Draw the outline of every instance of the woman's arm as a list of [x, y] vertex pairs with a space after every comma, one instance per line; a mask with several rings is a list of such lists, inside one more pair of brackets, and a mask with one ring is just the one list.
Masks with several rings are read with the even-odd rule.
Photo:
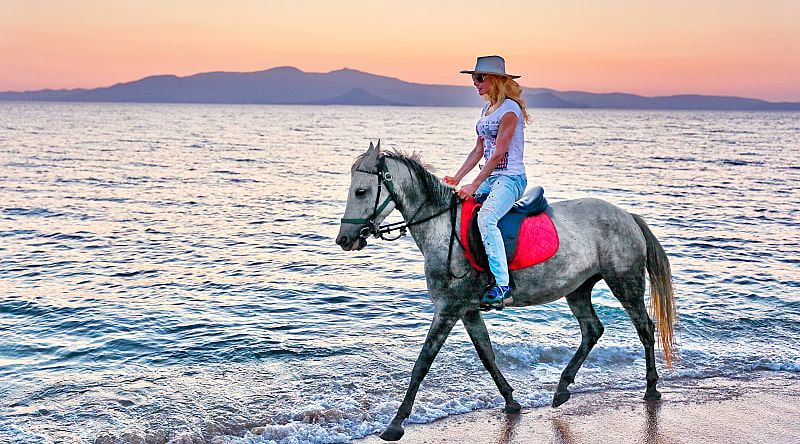
[[483, 156], [483, 139], [478, 135], [475, 146], [470, 153], [462, 166], [454, 176], [445, 176], [443, 180], [448, 185], [456, 186], [463, 178], [467, 174], [474, 168]]
[[494, 153], [488, 160], [478, 175], [473, 182], [462, 187], [458, 192], [459, 196], [465, 199], [473, 195], [477, 189], [492, 173], [497, 165], [503, 158], [508, 151], [509, 145], [512, 138], [518, 122], [518, 117], [512, 112], [507, 112], [501, 119], [496, 142], [496, 148]]

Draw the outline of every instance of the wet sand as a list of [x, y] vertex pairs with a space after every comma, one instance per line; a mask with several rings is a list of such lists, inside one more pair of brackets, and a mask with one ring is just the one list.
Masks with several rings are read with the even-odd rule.
[[[484, 443], [488, 444], [537, 443], [800, 443], [800, 374], [767, 372], [753, 375], [747, 379], [712, 378], [704, 379], [681, 379], [664, 382], [659, 388], [663, 395], [661, 401], [647, 402], [641, 399], [644, 389], [574, 393], [570, 400], [559, 408], [542, 407], [525, 409], [518, 415], [506, 415], [498, 410], [479, 411], [450, 417], [427, 424], [408, 425], [401, 443]], [[375, 435], [355, 442], [369, 444], [384, 442]]]

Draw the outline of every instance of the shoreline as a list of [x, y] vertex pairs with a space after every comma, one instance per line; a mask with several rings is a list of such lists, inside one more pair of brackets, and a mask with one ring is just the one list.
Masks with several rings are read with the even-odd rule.
[[[506, 416], [499, 409], [483, 410], [446, 417], [427, 424], [407, 424], [401, 443], [440, 444], [456, 442], [490, 444], [555, 443], [571, 444], [595, 443], [800, 443], [800, 375], [786, 372], [760, 372], [747, 379], [737, 379], [718, 377], [699, 379], [684, 378], [666, 381], [660, 386], [662, 401], [642, 401], [644, 390], [623, 389], [599, 392], [574, 392], [570, 400], [559, 408], [545, 407], [524, 408], [520, 414]], [[376, 435], [370, 435], [353, 443], [375, 444], [384, 442]]]

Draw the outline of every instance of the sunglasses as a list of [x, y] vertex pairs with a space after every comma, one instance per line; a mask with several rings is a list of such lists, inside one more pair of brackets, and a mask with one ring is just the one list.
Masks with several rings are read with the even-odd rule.
[[472, 76], [472, 78], [473, 82], [482, 83], [483, 83], [487, 76], [484, 74], [477, 74], [473, 73]]

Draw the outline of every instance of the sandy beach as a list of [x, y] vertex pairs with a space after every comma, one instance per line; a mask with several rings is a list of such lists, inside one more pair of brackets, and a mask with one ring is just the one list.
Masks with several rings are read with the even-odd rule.
[[[519, 415], [506, 415], [498, 410], [477, 411], [450, 417], [428, 424], [407, 425], [405, 435], [400, 442], [429, 444], [452, 443], [599, 443], [800, 443], [800, 378], [797, 374], [768, 372], [753, 375], [750, 379], [709, 378], [705, 379], [683, 379], [667, 381], [659, 387], [664, 398], [657, 402], [644, 402], [638, 390], [573, 393], [572, 398], [560, 408], [541, 407], [524, 409]], [[376, 435], [355, 442], [367, 444], [382, 442]]]

